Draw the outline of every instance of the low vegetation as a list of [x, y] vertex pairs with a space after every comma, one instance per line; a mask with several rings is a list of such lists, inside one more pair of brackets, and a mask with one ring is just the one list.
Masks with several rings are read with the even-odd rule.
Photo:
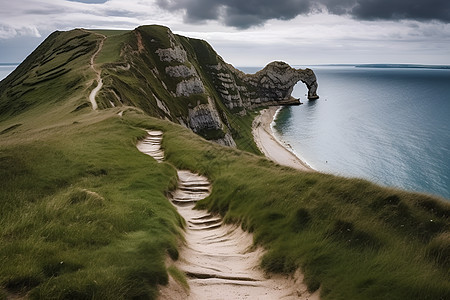
[[183, 129], [171, 125], [161, 128], [166, 132], [163, 142], [168, 160], [178, 167], [197, 171], [209, 177], [214, 185], [212, 195], [198, 204], [199, 208], [209, 209], [223, 215], [226, 221], [241, 223], [244, 229], [253, 232], [256, 244], [262, 245], [268, 250], [260, 265], [269, 272], [291, 273], [299, 267], [305, 273], [307, 285], [312, 292], [319, 288], [323, 299], [447, 299], [450, 295], [449, 234], [449, 222], [450, 206], [447, 202], [425, 195], [381, 187], [362, 179], [351, 179], [317, 173], [304, 173], [289, 168], [278, 166], [264, 158], [240, 151], [225, 148], [202, 141]]
[[[112, 108], [103, 112], [92, 112], [89, 117], [67, 120], [54, 124], [48, 117], [50, 128], [30, 129], [40, 118], [24, 120], [24, 124], [3, 134], [0, 159], [1, 180], [0, 257], [1, 262], [0, 281], [4, 295], [27, 295], [33, 298], [109, 298], [156, 297], [158, 284], [166, 284], [168, 276], [164, 263], [166, 256], [176, 259], [183, 222], [164, 195], [175, 187], [176, 175], [174, 166], [197, 171], [209, 177], [213, 184], [213, 193], [198, 205], [222, 214], [227, 222], [240, 222], [243, 228], [254, 233], [255, 242], [268, 249], [260, 265], [269, 272], [291, 273], [298, 267], [304, 271], [309, 289], [320, 288], [323, 299], [446, 299], [449, 295], [449, 204], [428, 196], [383, 188], [361, 179], [348, 179], [317, 173], [305, 173], [276, 165], [262, 157], [239, 150], [222, 147], [206, 141], [178, 125], [149, 117], [129, 108], [121, 119]], [[163, 143], [168, 163], [159, 164], [136, 150], [135, 143], [146, 134], [141, 128], [153, 128], [165, 131]]]
[[21, 134], [7, 136], [7, 141], [2, 139], [0, 157], [0, 241], [0, 283], [4, 296], [27, 295], [32, 298], [120, 299], [137, 297], [154, 298], [157, 294], [156, 284], [166, 284], [168, 279], [164, 263], [167, 254], [175, 260], [178, 256], [178, 243], [183, 222], [164, 195], [175, 186], [176, 174], [174, 168], [167, 164], [159, 164], [136, 150], [135, 141], [144, 134], [142, 130], [126, 126], [116, 116], [103, 120], [94, 118], [88, 123], [81, 122], [70, 126], [60, 124], [51, 129], [31, 131], [32, 138]]
[[[77, 30], [70, 33], [70, 40], [65, 44], [58, 40], [59, 32], [53, 35], [55, 49], [42, 48], [10, 77], [0, 83], [0, 278], [0, 298], [28, 297], [34, 299], [152, 299], [157, 297], [159, 284], [167, 284], [169, 274], [185, 285], [183, 274], [173, 267], [166, 269], [165, 260], [178, 258], [184, 222], [165, 196], [176, 186], [176, 168], [187, 169], [206, 175], [213, 184], [212, 195], [197, 204], [199, 208], [208, 209], [224, 216], [226, 222], [237, 223], [254, 234], [254, 242], [268, 250], [260, 263], [266, 271], [289, 274], [300, 267], [310, 291], [319, 289], [323, 299], [450, 299], [450, 205], [444, 200], [429, 196], [381, 187], [367, 181], [317, 173], [305, 173], [275, 164], [262, 157], [251, 138], [250, 125], [256, 111], [243, 116], [228, 114], [239, 150], [216, 145], [169, 121], [150, 117], [146, 109], [127, 106], [113, 107], [92, 111], [88, 99], [95, 75], [89, 67], [90, 56], [95, 50], [98, 36]], [[135, 149], [137, 141], [145, 136], [145, 128], [163, 130], [166, 162], [159, 163]], [[117, 72], [112, 76], [105, 67], [102, 74], [107, 86], [121, 89], [124, 104], [134, 104], [143, 101], [135, 90], [140, 79]], [[122, 32], [108, 31], [104, 51], [97, 58], [103, 62], [120, 58], [117, 45], [108, 41], [124, 42], [128, 39]], [[151, 91], [159, 98], [165, 93], [148, 83], [142, 95]], [[118, 60], [112, 68], [127, 68]], [[88, 42], [79, 47], [77, 41], [86, 38]], [[50, 54], [59, 48], [60, 56]], [[100, 102], [109, 97], [100, 95]], [[41, 62], [33, 66], [33, 59]], [[183, 108], [178, 103], [174, 110]]]

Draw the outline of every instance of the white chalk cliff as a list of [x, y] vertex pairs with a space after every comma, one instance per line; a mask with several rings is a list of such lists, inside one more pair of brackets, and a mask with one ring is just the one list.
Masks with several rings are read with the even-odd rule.
[[[118, 68], [119, 63], [102, 66], [108, 69], [110, 76], [103, 89], [105, 94], [111, 89], [111, 97], [105, 105], [136, 105], [151, 115], [168, 119], [187, 127], [208, 139], [229, 146], [236, 146], [232, 133], [237, 131], [232, 120], [237, 116], [247, 115], [247, 110], [270, 105], [294, 105], [300, 103], [298, 99], [294, 99], [291, 95], [294, 85], [301, 81], [308, 87], [308, 99], [317, 99], [317, 81], [314, 72], [309, 69], [296, 69], [283, 62], [273, 62], [255, 74], [245, 74], [224, 61], [207, 42], [173, 34], [167, 27], [153, 25], [137, 27], [131, 36], [136, 40], [124, 45], [121, 51], [122, 60], [119, 65], [126, 65], [128, 69]], [[129, 94], [140, 94], [132, 97], [123, 93], [115, 86], [123, 86], [123, 76], [143, 78], [147, 84], [140, 84], [138, 89], [130, 89]], [[148, 102], [140, 101], [143, 94]], [[121, 73], [116, 78], [113, 72]], [[116, 99], [120, 99], [122, 103], [118, 103]]]

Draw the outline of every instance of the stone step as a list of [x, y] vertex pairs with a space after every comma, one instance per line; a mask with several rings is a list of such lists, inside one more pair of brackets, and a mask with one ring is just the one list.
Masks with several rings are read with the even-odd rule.
[[188, 222], [194, 225], [209, 225], [214, 224], [221, 223], [221, 218], [213, 218], [215, 219], [205, 220], [197, 221], [189, 220]]
[[180, 190], [184, 192], [195, 193], [208, 193], [209, 191], [209, 187], [205, 188], [206, 187], [199, 187], [194, 186], [190, 187], [179, 187], [179, 191]]
[[189, 187], [193, 186], [200, 187], [208, 187], [209, 189], [210, 183], [205, 181], [206, 182], [194, 182], [190, 181], [188, 182], [180, 182], [179, 184], [180, 186]]
[[238, 276], [230, 274], [220, 273], [203, 273], [186, 271], [185, 272], [188, 277], [199, 279], [211, 279], [211, 278], [231, 281], [250, 282], [258, 282], [259, 280], [250, 277], [242, 276]]
[[192, 220], [199, 220], [204, 219], [211, 218], [214, 216], [210, 214], [206, 214], [206, 215], [195, 217], [192, 218]]
[[192, 229], [193, 230], [212, 230], [218, 228], [222, 225], [222, 222], [214, 224], [213, 225], [201, 226], [195, 225], [197, 226], [190, 226], [188, 227]]
[[197, 200], [172, 200], [172, 203], [178, 206], [186, 206], [194, 204], [199, 201]]

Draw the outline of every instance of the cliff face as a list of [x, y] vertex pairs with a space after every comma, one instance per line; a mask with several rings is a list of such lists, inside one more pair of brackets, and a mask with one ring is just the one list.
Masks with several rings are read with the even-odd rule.
[[263, 69], [255, 74], [246, 74], [236, 69], [232, 66], [228, 64], [220, 64], [208, 66], [214, 83], [223, 103], [230, 109], [237, 108], [252, 108], [264, 105], [291, 105], [300, 104], [299, 100], [291, 96], [292, 91], [297, 82], [301, 81], [308, 86], [308, 99], [317, 99], [318, 95], [316, 94], [317, 86], [316, 76], [311, 69], [295, 69], [283, 62], [276, 61], [269, 64]]
[[[222, 144], [232, 146], [236, 145], [232, 137], [233, 127], [230, 116], [234, 114], [245, 115], [247, 110], [266, 105], [280, 105], [299, 104], [299, 100], [292, 97], [291, 92], [298, 81], [304, 82], [308, 88], [310, 99], [317, 98], [316, 90], [317, 84], [314, 72], [309, 69], [304, 70], [292, 68], [284, 62], [272, 62], [256, 74], [245, 74], [224, 61], [205, 41], [175, 35], [167, 28], [159, 26], [141, 26], [134, 31], [140, 59], [147, 60], [145, 67], [154, 69], [161, 86], [172, 97], [162, 96], [158, 97], [169, 109], [171, 113], [171, 119], [188, 127], [195, 132], [207, 138]], [[177, 103], [187, 103], [188, 111], [173, 106], [171, 97]], [[136, 67], [136, 56], [124, 55], [124, 59]], [[157, 94], [158, 90], [151, 93]]]
[[[58, 43], [64, 46], [64, 37], [90, 47], [86, 49], [86, 57], [95, 51], [94, 41], [103, 46], [95, 57], [95, 62], [100, 69], [103, 85], [97, 97], [98, 109], [106, 109], [125, 105], [138, 107], [150, 115], [167, 119], [187, 127], [208, 139], [229, 146], [236, 146], [233, 135], [239, 134], [239, 124], [235, 122], [236, 116], [245, 116], [248, 110], [259, 106], [299, 104], [299, 100], [290, 96], [294, 86], [298, 81], [304, 82], [308, 88], [310, 99], [316, 98], [317, 81], [313, 71], [309, 69], [295, 69], [282, 62], [273, 62], [255, 74], [245, 74], [224, 61], [207, 42], [173, 34], [167, 27], [151, 25], [139, 27], [132, 31], [124, 31], [112, 34], [100, 31], [92, 32], [84, 30], [75, 30], [58, 33]], [[37, 49], [45, 49], [48, 53], [42, 57], [51, 57], [55, 63], [60, 56], [52, 52], [59, 53], [67, 48], [60, 48], [54, 38], [49, 38]], [[40, 69], [50, 68], [42, 64], [42, 59], [33, 59], [41, 54], [35, 53], [28, 59], [27, 64], [33, 67], [33, 73], [39, 74]], [[87, 64], [74, 58], [59, 67], [67, 69], [67, 65], [77, 62], [81, 65]], [[30, 71], [25, 65], [18, 68], [26, 79]], [[89, 103], [79, 103], [75, 110], [90, 109]], [[16, 74], [11, 76], [20, 84], [20, 76]], [[78, 51], [75, 44], [72, 51]], [[93, 81], [87, 84], [92, 88]]]

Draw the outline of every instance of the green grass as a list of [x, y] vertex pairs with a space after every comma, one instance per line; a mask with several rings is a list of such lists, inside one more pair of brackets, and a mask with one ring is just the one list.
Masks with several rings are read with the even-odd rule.
[[96, 58], [95, 63], [101, 64], [104, 63], [109, 63], [119, 61], [121, 60], [120, 55], [121, 50], [124, 45], [130, 38], [129, 31], [120, 31], [116, 33], [118, 34], [112, 35], [107, 35], [109, 32], [101, 31], [95, 31], [98, 33], [106, 35], [107, 37], [104, 41], [103, 47], [101, 51]]
[[176, 174], [174, 168], [167, 164], [159, 164], [149, 157], [138, 152], [134, 144], [146, 132], [128, 126], [110, 112], [107, 117], [97, 114], [86, 121], [68, 126], [61, 124], [50, 129], [36, 130], [31, 138], [25, 141], [20, 134], [12, 132], [0, 145], [0, 175], [2, 179], [0, 186], [0, 243], [0, 284], [5, 294], [27, 294], [32, 298], [109, 298], [155, 297], [157, 293], [156, 285], [167, 283], [167, 273], [164, 263], [167, 255], [174, 259], [178, 257], [178, 241], [183, 223], [173, 206], [166, 199], [165, 194], [175, 186]]
[[[209, 143], [180, 126], [150, 117], [129, 108], [120, 119], [113, 110], [76, 115], [62, 121], [57, 110], [46, 115], [43, 124], [41, 111], [30, 111], [23, 125], [5, 133], [1, 144], [1, 181], [0, 282], [4, 294], [26, 294], [33, 298], [109, 298], [156, 297], [158, 284], [166, 284], [168, 274], [164, 264], [166, 256], [177, 258], [178, 241], [183, 223], [164, 195], [175, 185], [175, 169], [167, 163], [159, 164], [136, 150], [134, 143], [145, 134], [140, 128], [153, 128], [165, 131], [163, 143], [168, 161], [181, 169], [186, 168], [208, 175], [213, 184], [213, 193], [198, 206], [221, 213], [227, 222], [237, 222], [254, 234], [255, 242], [268, 250], [261, 263], [267, 271], [289, 273], [298, 268], [304, 270], [309, 288], [314, 290], [320, 287], [323, 299], [445, 299], [449, 294], [448, 251], [449, 205], [432, 197], [379, 187], [366, 181], [315, 173], [304, 173], [276, 165], [262, 157]], [[182, 282], [182, 276], [171, 269], [170, 274]]]
[[171, 46], [170, 40], [168, 36], [170, 29], [164, 26], [154, 25], [148, 25], [144, 26], [141, 26], [135, 29], [143, 35], [143, 40], [148, 48], [153, 50], [170, 48]]
[[428, 196], [381, 187], [361, 179], [350, 179], [318, 173], [304, 173], [274, 164], [258, 156], [204, 142], [193, 134], [170, 124], [161, 128], [166, 132], [163, 142], [168, 160], [178, 167], [197, 171], [208, 176], [213, 181], [213, 193], [197, 206], [222, 214], [227, 222], [241, 223], [244, 229], [254, 233], [255, 243], [262, 245], [268, 250], [260, 263], [267, 271], [289, 273], [300, 267], [305, 274], [307, 284], [312, 291], [320, 287], [323, 299], [447, 299], [450, 294], [448, 255], [449, 243], [448, 235], [450, 206], [444, 201]]
[[259, 112], [258, 110], [256, 111], [248, 111], [246, 115], [239, 117], [230, 113], [228, 116], [228, 119], [232, 128], [232, 134], [237, 146], [237, 148], [245, 151], [259, 155], [262, 155], [253, 138], [252, 129], [252, 122], [255, 117]]
[[[176, 259], [178, 255], [178, 243], [183, 222], [164, 195], [175, 186], [176, 174], [174, 168], [166, 164], [159, 164], [136, 150], [135, 143], [146, 132], [126, 126], [114, 112], [91, 112], [88, 97], [95, 75], [89, 67], [89, 59], [95, 51], [99, 36], [78, 30], [51, 35], [12, 75], [2, 82], [0, 125], [1, 138], [0, 145], [0, 264], [0, 294], [4, 297], [27, 296], [31, 298], [96, 298], [107, 299], [156, 298], [157, 285], [167, 283], [168, 275], [165, 265], [166, 256]], [[108, 61], [119, 57], [115, 45], [125, 37], [119, 35], [106, 38], [104, 52], [97, 58]]]
[[92, 32], [104, 35], [108, 37], [112, 37], [118, 35], [123, 35], [131, 31], [129, 30], [119, 30], [101, 29], [88, 29], [89, 32]]
[[167, 270], [171, 277], [175, 279], [185, 290], [189, 290], [190, 288], [186, 278], [186, 276], [183, 271], [179, 270], [179, 269], [172, 265], [167, 268]]
[[32, 108], [45, 105], [58, 106], [62, 101], [66, 102], [69, 97], [80, 99], [84, 98], [88, 102], [87, 97], [90, 91], [86, 87], [86, 81], [96, 76], [89, 68], [89, 61], [92, 54], [95, 50], [98, 37], [80, 30], [74, 30], [69, 32], [56, 32], [52, 34], [15, 70], [4, 80], [0, 82], [0, 121], [19, 115]]
[[[175, 168], [192, 170], [208, 176], [214, 187], [211, 195], [197, 206], [222, 214], [226, 222], [239, 223], [244, 229], [253, 233], [255, 243], [267, 248], [260, 265], [268, 272], [291, 273], [299, 267], [311, 292], [320, 288], [322, 299], [450, 299], [450, 221], [450, 205], [443, 199], [381, 187], [361, 179], [349, 179], [318, 173], [305, 173], [277, 165], [262, 157], [251, 138], [251, 123], [256, 111], [240, 117], [231, 113], [216, 99], [222, 120], [227, 120], [240, 150], [223, 147], [209, 142], [179, 125], [147, 115], [174, 120], [187, 113], [189, 100], [176, 103], [149, 69], [165, 67], [155, 66], [152, 57], [142, 55], [125, 58], [119, 55], [116, 43], [126, 42], [136, 51], [135, 39], [126, 34], [109, 33], [98, 59], [103, 65], [102, 76], [105, 83], [98, 100], [103, 110], [92, 112], [88, 99], [95, 75], [89, 66], [89, 59], [95, 51], [99, 36], [79, 30], [52, 34], [12, 75], [0, 83], [0, 279], [0, 298], [27, 297], [34, 299], [85, 298], [120, 299], [157, 297], [158, 284], [166, 284], [170, 275], [185, 286], [185, 277], [174, 267], [164, 265], [168, 257], [176, 261], [184, 223], [165, 195], [177, 185]], [[167, 159], [162, 165], [136, 150], [136, 142], [145, 136], [144, 128], [164, 130], [163, 145]], [[154, 36], [163, 45], [168, 43], [162, 27], [139, 29], [143, 35]], [[114, 89], [124, 103], [141, 107], [107, 108]], [[165, 101], [172, 114], [165, 116], [157, 106], [155, 97]], [[113, 69], [128, 62], [135, 68], [133, 73]], [[216, 97], [212, 82], [205, 82], [205, 87]], [[207, 50], [200, 40], [191, 46]], [[200, 51], [198, 55], [209, 61], [208, 54]], [[116, 114], [125, 109], [122, 119]]]

